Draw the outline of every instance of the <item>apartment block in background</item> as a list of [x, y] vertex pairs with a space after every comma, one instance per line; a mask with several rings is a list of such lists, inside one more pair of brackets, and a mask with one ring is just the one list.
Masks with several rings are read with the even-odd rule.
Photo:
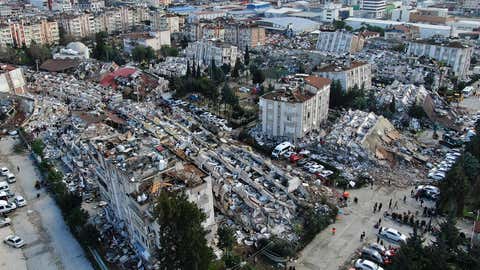
[[338, 31], [332, 32], [328, 31], [324, 31], [319, 33], [318, 41], [316, 46], [317, 50], [326, 52], [347, 53], [354, 53], [362, 50], [364, 45], [364, 39], [361, 37], [346, 31]]
[[265, 28], [260, 27], [256, 24], [252, 23], [230, 23], [225, 26], [225, 33], [224, 38], [225, 42], [232, 44], [236, 46], [242, 50], [245, 50], [246, 46], [251, 48], [264, 45], [266, 38], [265, 32]]
[[425, 56], [444, 63], [451, 68], [456, 77], [464, 77], [467, 73], [470, 67], [470, 63], [473, 52], [473, 48], [458, 41], [439, 40], [428, 39], [422, 40], [411, 41], [408, 47], [407, 54], [417, 56]]
[[219, 66], [225, 64], [229, 65], [233, 67], [235, 63], [238, 56], [238, 51], [236, 46], [231, 45], [219, 42], [205, 41], [198, 41], [187, 44], [189, 45], [185, 50], [187, 58], [188, 58], [194, 63], [201, 66], [209, 66], [213, 58], [216, 65]]

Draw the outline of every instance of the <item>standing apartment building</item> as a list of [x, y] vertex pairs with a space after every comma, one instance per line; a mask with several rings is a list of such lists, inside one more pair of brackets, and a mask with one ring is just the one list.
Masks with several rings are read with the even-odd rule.
[[[8, 26], [3, 27], [10, 27], [10, 34], [12, 39], [10, 42], [2, 41], [9, 44], [19, 47], [25, 46], [29, 47], [33, 41], [34, 43], [45, 45], [49, 45], [58, 44], [59, 40], [59, 30], [58, 25], [56, 21], [49, 21], [45, 19], [41, 19], [37, 21], [26, 21], [22, 20], [14, 22], [9, 23]], [[7, 30], [2, 27], [2, 39], [6, 39], [9, 35]]]
[[418, 40], [409, 42], [407, 53], [409, 55], [429, 57], [438, 61], [441, 61], [451, 68], [453, 74], [462, 78], [466, 76], [470, 67], [470, 63], [473, 52], [473, 48], [458, 41], [439, 40], [430, 39], [426, 40]]
[[366, 89], [370, 89], [372, 85], [371, 79], [372, 79], [371, 69], [371, 65], [369, 63], [357, 61], [347, 61], [340, 63], [336, 63], [326, 66], [320, 68], [314, 73], [321, 77], [329, 78], [333, 81], [340, 81], [343, 90], [348, 91], [354, 87], [355, 85], [360, 88], [363, 87]]
[[242, 50], [245, 50], [246, 46], [250, 48], [261, 46], [265, 44], [266, 37], [265, 32], [265, 28], [260, 27], [256, 24], [252, 23], [230, 23], [225, 26], [225, 31], [224, 38], [225, 42], [232, 44], [236, 46]]
[[213, 58], [216, 65], [220, 66], [224, 64], [229, 65], [233, 67], [235, 63], [238, 56], [238, 51], [236, 46], [231, 45], [220, 42], [206, 41], [198, 41], [187, 44], [189, 45], [185, 50], [186, 56], [194, 63], [200, 66], [209, 66]]
[[307, 76], [309, 77], [293, 79], [289, 84], [280, 86], [277, 90], [268, 93], [260, 97], [259, 105], [260, 107], [260, 116], [263, 134], [269, 137], [281, 137], [295, 140], [304, 136], [311, 131], [319, 130], [322, 123], [327, 119], [329, 102], [330, 88], [331, 80], [315, 76]]
[[386, 8], [386, 4], [385, 0], [361, 0], [361, 9], [366, 13], [369, 18], [380, 18], [384, 17]]
[[319, 35], [316, 47], [319, 51], [327, 52], [346, 53], [354, 53], [362, 50], [364, 45], [364, 38], [351, 33], [346, 31], [321, 31]]

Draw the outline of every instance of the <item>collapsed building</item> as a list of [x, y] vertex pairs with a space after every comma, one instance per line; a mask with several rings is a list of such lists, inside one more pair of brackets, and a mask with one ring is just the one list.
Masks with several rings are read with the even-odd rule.
[[393, 165], [399, 161], [416, 162], [426, 162], [426, 157], [420, 153], [420, 147], [407, 138], [401, 135], [390, 122], [390, 121], [382, 116], [378, 116], [374, 114], [356, 110], [356, 111], [349, 110], [339, 120], [325, 139], [328, 144], [337, 152], [346, 154], [361, 159], [368, 159], [377, 161], [383, 164], [388, 164]]

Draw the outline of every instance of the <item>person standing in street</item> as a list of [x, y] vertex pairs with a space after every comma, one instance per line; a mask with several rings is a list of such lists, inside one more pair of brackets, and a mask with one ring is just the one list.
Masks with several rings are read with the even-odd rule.
[[336, 232], [336, 228], [334, 226], [332, 229], [332, 235], [335, 235]]
[[377, 203], [374, 204], [373, 213], [376, 213], [377, 207]]
[[379, 203], [378, 211], [380, 212], [382, 207], [382, 203]]
[[390, 199], [389, 203], [388, 208], [391, 209], [392, 203], [392, 199]]

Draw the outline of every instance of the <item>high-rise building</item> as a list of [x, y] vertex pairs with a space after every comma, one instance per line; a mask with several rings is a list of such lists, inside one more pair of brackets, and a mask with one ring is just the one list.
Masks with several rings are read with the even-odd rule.
[[386, 5], [385, 0], [361, 0], [361, 9], [367, 13], [368, 17], [375, 18], [381, 18], [385, 15], [385, 11]]

